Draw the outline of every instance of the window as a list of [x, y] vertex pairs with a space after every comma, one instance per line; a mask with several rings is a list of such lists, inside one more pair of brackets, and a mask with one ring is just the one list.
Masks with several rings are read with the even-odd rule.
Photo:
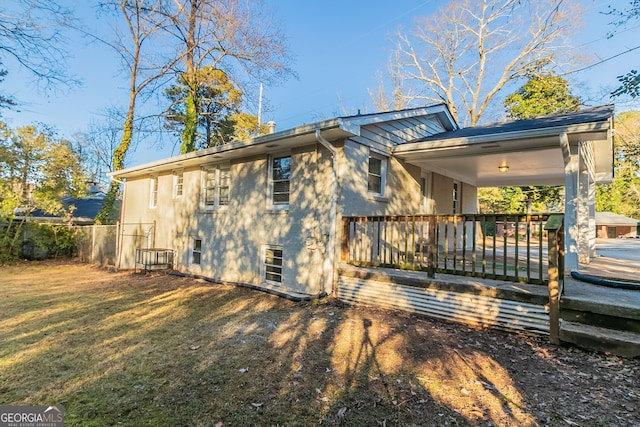
[[381, 156], [371, 153], [369, 157], [368, 166], [368, 192], [375, 193], [378, 195], [384, 195], [384, 191], [386, 182], [386, 168], [387, 160]]
[[228, 206], [229, 202], [230, 166], [217, 166], [205, 170], [204, 185], [204, 204], [206, 209], [214, 209]]
[[453, 186], [452, 198], [453, 200], [453, 212], [451, 213], [455, 214], [458, 213], [459, 207], [459, 183], [454, 181]]
[[281, 246], [263, 246], [263, 264], [264, 278], [267, 283], [280, 284], [283, 282], [283, 251]]
[[173, 198], [178, 198], [182, 197], [183, 193], [183, 181], [184, 183], [183, 171], [174, 171], [173, 176]]
[[230, 171], [230, 167], [218, 167], [218, 184], [217, 188], [218, 204], [220, 206], [228, 206], [229, 202], [229, 191]]
[[192, 264], [199, 265], [201, 264], [201, 249], [202, 243], [201, 239], [194, 238], [193, 241], [192, 251], [191, 262]]
[[421, 213], [430, 213], [433, 205], [432, 202], [432, 173], [428, 171], [423, 170], [421, 174], [420, 181], [420, 205]]
[[150, 199], [149, 204], [150, 208], [154, 208], [157, 206], [158, 190], [158, 177], [156, 176], [152, 176], [150, 180]]
[[427, 178], [428, 177], [424, 176], [420, 178], [420, 183], [421, 201], [420, 205], [424, 208], [426, 208], [428, 204], [428, 197], [429, 199], [427, 183], [428, 184]]
[[281, 207], [285, 208], [289, 206], [290, 192], [291, 164], [291, 156], [284, 156], [282, 157], [272, 157], [269, 166], [270, 189], [271, 195], [271, 202], [274, 207]]

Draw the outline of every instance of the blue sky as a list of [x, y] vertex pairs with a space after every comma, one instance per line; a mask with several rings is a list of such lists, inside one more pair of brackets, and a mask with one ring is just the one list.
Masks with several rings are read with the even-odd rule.
[[[289, 38], [289, 44], [295, 60], [293, 67], [299, 79], [290, 79], [279, 87], [263, 87], [263, 101], [272, 108], [262, 113], [262, 121], [274, 120], [280, 130], [340, 115], [374, 111], [367, 91], [377, 86], [376, 72], [385, 67], [392, 47], [393, 35], [399, 26], [410, 31], [414, 17], [430, 15], [447, 0], [398, 0], [390, 1], [372, 0], [367, 2], [348, 0], [268, 0], [267, 4], [281, 24], [283, 31]], [[2, 111], [3, 119], [14, 127], [39, 122], [55, 127], [63, 137], [70, 137], [75, 132], [86, 131], [90, 120], [100, 120], [106, 108], [113, 105], [127, 106], [127, 73], [121, 70], [116, 56], [108, 48], [74, 37], [69, 42], [69, 68], [83, 80], [83, 85], [67, 93], [39, 90], [27, 74], [9, 62], [4, 65], [10, 73], [1, 85], [2, 90], [14, 96], [20, 103], [20, 112]], [[582, 0], [587, 10], [585, 30], [575, 36], [574, 47], [586, 57], [585, 67], [640, 45], [640, 31], [638, 25], [607, 40], [606, 33], [612, 28], [608, 23], [611, 18], [601, 14], [609, 4], [623, 8], [628, 1]], [[603, 63], [565, 76], [590, 106], [612, 102], [606, 95], [616, 84], [616, 76], [640, 66], [640, 48]], [[127, 158], [127, 165], [134, 165], [176, 154], [177, 146], [169, 143], [161, 148], [142, 143]], [[72, 7], [86, 26], [98, 30], [102, 24], [87, 0], [67, 0], [62, 2]], [[617, 111], [640, 107], [637, 103], [616, 105]], [[252, 113], [257, 114], [257, 105], [253, 105]]]

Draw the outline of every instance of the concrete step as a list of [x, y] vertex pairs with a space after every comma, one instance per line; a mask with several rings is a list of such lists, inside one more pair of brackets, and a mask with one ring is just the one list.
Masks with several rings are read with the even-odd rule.
[[612, 354], [624, 357], [632, 358], [640, 356], [640, 333], [628, 331], [623, 331], [566, 321], [561, 321], [559, 338], [562, 342], [571, 343], [583, 348], [595, 351]]
[[[629, 315], [614, 308], [607, 311], [600, 307], [592, 307], [587, 310], [574, 310], [565, 308], [565, 304], [560, 312], [560, 318], [564, 321], [576, 323], [587, 324], [593, 326], [602, 328], [636, 333], [640, 333], [640, 320]], [[598, 311], [604, 311], [604, 314]], [[635, 309], [636, 312], [640, 311]]]

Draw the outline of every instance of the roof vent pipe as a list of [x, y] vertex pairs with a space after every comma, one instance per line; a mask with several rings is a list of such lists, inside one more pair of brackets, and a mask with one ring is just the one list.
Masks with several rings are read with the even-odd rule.
[[271, 134], [275, 133], [275, 129], [276, 123], [275, 121], [269, 121], [267, 124], [269, 130], [269, 134]]

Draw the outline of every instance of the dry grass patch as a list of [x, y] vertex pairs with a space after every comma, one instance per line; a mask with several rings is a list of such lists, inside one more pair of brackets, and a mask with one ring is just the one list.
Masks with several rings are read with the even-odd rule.
[[640, 396], [635, 385], [640, 378], [638, 361], [592, 354], [573, 349], [550, 347], [543, 338], [474, 329], [386, 311], [351, 307], [329, 300], [302, 305], [256, 291], [161, 274], [140, 275], [127, 272], [111, 272], [82, 264], [45, 262], [0, 268], [2, 298], [0, 316], [0, 404], [27, 405], [63, 404], [67, 426], [131, 426], [346, 425], [350, 426], [499, 425], [640, 425], [635, 405]]

